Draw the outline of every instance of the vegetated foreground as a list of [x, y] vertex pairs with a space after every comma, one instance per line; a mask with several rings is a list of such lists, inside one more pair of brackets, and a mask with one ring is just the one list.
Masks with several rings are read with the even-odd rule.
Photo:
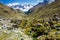
[[[8, 19], [3, 17], [0, 17], [0, 40], [32, 40], [32, 38], [24, 33], [25, 33], [23, 32], [24, 30], [21, 27], [17, 26], [16, 22], [18, 22], [19, 23], [19, 21], [16, 20], [16, 21], [12, 21], [11, 19]], [[15, 19], [14, 20], [15, 20]], [[19, 28], [18, 27], [19, 27]]]
[[[0, 4], [0, 40], [60, 40], [60, 0], [56, 0], [56, 2], [54, 2], [45, 6], [37, 8], [36, 9], [35, 11], [33, 7], [32, 12], [32, 14], [27, 15], [22, 12], [19, 11], [21, 10], [15, 10], [6, 6], [5, 6], [2, 4]], [[53, 6], [53, 7], [52, 8], [52, 6]]]
[[33, 19], [28, 18], [24, 19], [20, 19], [14, 18], [16, 19], [9, 19], [2, 17], [0, 17], [0, 40], [60, 40], [60, 19], [56, 13], [53, 17], [41, 19], [37, 19], [33, 18]]

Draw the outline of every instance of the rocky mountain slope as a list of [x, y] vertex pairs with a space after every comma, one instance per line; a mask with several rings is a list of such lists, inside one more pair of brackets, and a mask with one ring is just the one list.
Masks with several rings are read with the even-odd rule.
[[18, 10], [15, 10], [11, 8], [0, 3], [0, 16], [3, 16], [9, 18], [20, 18], [25, 16], [25, 15], [22, 11]]
[[[58, 14], [60, 17], [60, 0], [55, 0], [55, 2], [50, 3], [52, 4], [47, 4], [47, 5], [40, 7], [42, 6], [38, 7], [39, 6], [33, 7], [33, 8], [29, 10], [31, 14], [29, 14], [29, 17], [42, 18], [46, 17], [50, 17], [54, 15], [54, 14]], [[32, 17], [32, 15], [33, 15], [33, 16]]]

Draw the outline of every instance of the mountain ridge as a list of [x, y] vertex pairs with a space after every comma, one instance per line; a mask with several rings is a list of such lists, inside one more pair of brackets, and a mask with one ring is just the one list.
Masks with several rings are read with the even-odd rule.
[[[60, 0], [56, 0], [56, 1], [46, 5], [41, 7], [40, 7], [35, 8], [33, 9], [28, 10], [32, 12], [29, 12], [32, 14], [29, 14], [29, 18], [30, 16], [34, 17], [39, 18], [50, 17], [55, 14], [56, 14], [60, 15], [60, 11], [59, 13], [60, 7]], [[32, 16], [32, 15], [33, 15], [34, 16]]]
[[22, 11], [18, 10], [16, 10], [7, 6], [2, 4], [1, 2], [0, 5], [0, 16], [6, 17], [9, 18], [15, 18], [15, 17], [19, 18], [25, 16], [25, 15]]
[[18, 9], [24, 12], [28, 11], [29, 9], [33, 7], [34, 6], [29, 4], [25, 4], [15, 3], [10, 4], [12, 3], [6, 5], [14, 9]]

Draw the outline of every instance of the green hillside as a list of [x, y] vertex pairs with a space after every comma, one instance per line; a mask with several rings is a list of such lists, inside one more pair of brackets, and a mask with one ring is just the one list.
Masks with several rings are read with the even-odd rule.
[[[29, 17], [41, 18], [50, 17], [54, 15], [54, 14], [58, 14], [60, 17], [60, 0], [55, 0], [57, 1], [50, 4], [40, 7], [36, 8], [38, 7], [35, 7], [29, 10], [32, 11], [30, 15], [29, 13]], [[32, 17], [32, 15], [33, 15], [33, 16]]]
[[0, 16], [3, 16], [9, 18], [20, 18], [25, 17], [25, 15], [22, 11], [18, 10], [15, 10], [11, 8], [0, 3]]

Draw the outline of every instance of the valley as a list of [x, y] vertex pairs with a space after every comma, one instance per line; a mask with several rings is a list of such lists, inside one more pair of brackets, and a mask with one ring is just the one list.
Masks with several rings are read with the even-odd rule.
[[[25, 13], [22, 11], [18, 9], [17, 10], [10, 7], [2, 4], [0, 2], [0, 40], [60, 40], [60, 0], [54, 0], [56, 1], [49, 4], [48, 3], [48, 2], [45, 1], [43, 4], [41, 3], [38, 4], [32, 8], [27, 12]], [[44, 3], [46, 2], [46, 4]]]

